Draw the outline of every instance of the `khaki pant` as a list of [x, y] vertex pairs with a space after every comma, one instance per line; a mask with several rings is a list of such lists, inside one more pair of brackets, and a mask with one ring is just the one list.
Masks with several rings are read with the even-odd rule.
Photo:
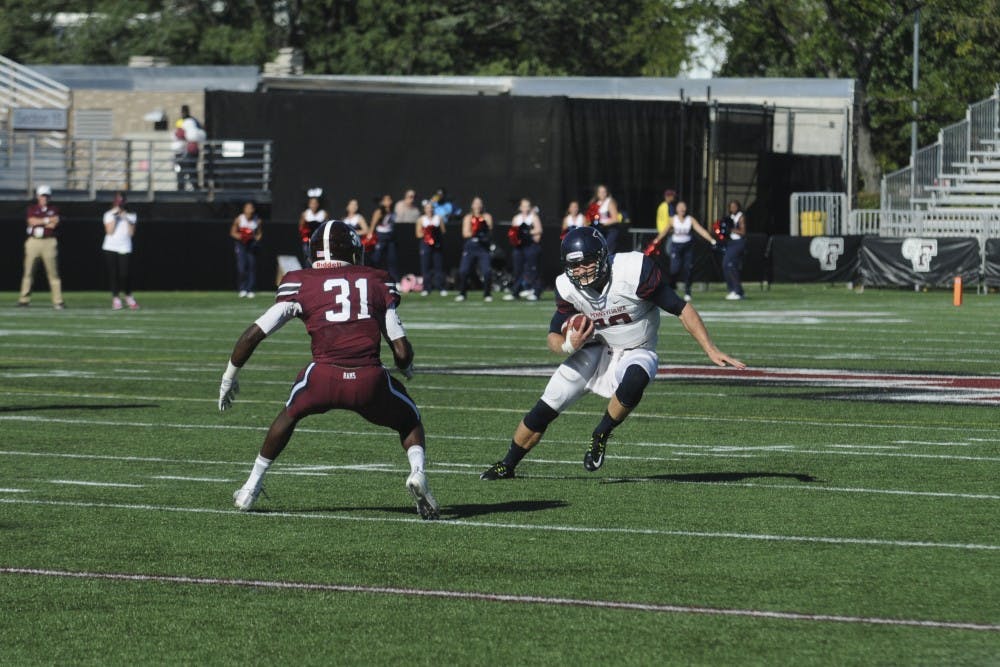
[[40, 259], [44, 266], [51, 291], [52, 300], [53, 304], [62, 304], [63, 298], [57, 264], [57, 240], [53, 238], [39, 238], [29, 237], [25, 243], [24, 268], [19, 303], [30, 303], [33, 279], [36, 263]]

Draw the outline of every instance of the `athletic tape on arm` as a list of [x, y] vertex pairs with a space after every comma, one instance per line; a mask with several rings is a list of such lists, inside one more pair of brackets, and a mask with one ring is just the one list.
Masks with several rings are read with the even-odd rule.
[[406, 332], [395, 308], [389, 308], [386, 312], [385, 319], [386, 333], [390, 341], [396, 340], [406, 336]]
[[297, 302], [289, 301], [275, 303], [254, 322], [266, 336], [279, 329], [286, 323], [301, 313], [301, 307]]

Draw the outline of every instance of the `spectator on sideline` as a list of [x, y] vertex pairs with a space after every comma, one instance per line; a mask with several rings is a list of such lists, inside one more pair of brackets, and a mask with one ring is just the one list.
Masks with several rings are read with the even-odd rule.
[[588, 216], [592, 222], [596, 221], [600, 225], [599, 229], [605, 237], [610, 255], [615, 253], [620, 230], [619, 225], [621, 218], [617, 203], [611, 195], [605, 185], [600, 184], [595, 187], [595, 193], [588, 206]]
[[57, 229], [60, 223], [60, 215], [57, 208], [49, 204], [52, 189], [47, 185], [39, 185], [36, 190], [36, 203], [27, 208], [27, 236], [24, 247], [24, 268], [18, 305], [24, 307], [29, 306], [31, 297], [35, 268], [38, 261], [42, 261], [47, 275], [53, 306], [57, 310], [65, 309], [57, 263]]
[[130, 259], [133, 248], [133, 239], [137, 218], [136, 213], [127, 211], [126, 206], [127, 200], [124, 192], [117, 192], [114, 198], [113, 207], [103, 215], [103, 225], [105, 232], [102, 249], [109, 276], [113, 310], [121, 310], [123, 306], [121, 295], [124, 291], [125, 303], [131, 310], [137, 310], [139, 306], [132, 294], [130, 278]]
[[434, 203], [430, 200], [424, 200], [423, 205], [424, 213], [415, 224], [415, 235], [420, 241], [420, 261], [423, 284], [421, 296], [428, 296], [431, 289], [440, 291], [440, 296], [447, 296], [448, 292], [445, 288], [444, 258], [442, 241], [445, 230], [445, 221], [434, 213]]
[[300, 216], [298, 228], [301, 244], [303, 266], [309, 267], [310, 242], [313, 232], [328, 218], [328, 214], [321, 206], [321, 199], [323, 192], [321, 188], [312, 188], [307, 191], [308, 200], [307, 207]]
[[238, 281], [238, 297], [243, 298], [255, 298], [256, 270], [256, 256], [258, 244], [262, 238], [262, 228], [263, 222], [257, 214], [253, 202], [245, 202], [243, 212], [233, 220], [229, 234], [234, 241], [234, 247], [237, 265]]
[[189, 105], [182, 105], [179, 119], [176, 124], [174, 147], [174, 151], [176, 159], [175, 170], [177, 174], [179, 191], [199, 189], [197, 170], [201, 144], [206, 140], [205, 132], [200, 122], [190, 114]]
[[493, 219], [491, 213], [485, 212], [482, 198], [477, 196], [470, 203], [470, 213], [463, 218], [462, 227], [462, 235], [465, 240], [459, 271], [459, 294], [455, 301], [465, 301], [469, 277], [477, 264], [483, 284], [484, 302], [492, 302], [492, 280], [490, 258], [492, 242]]
[[508, 237], [512, 246], [513, 264], [513, 282], [512, 293], [505, 294], [503, 299], [509, 301], [519, 297], [531, 301], [537, 301], [541, 292], [540, 265], [542, 227], [537, 207], [533, 206], [530, 199], [524, 198], [520, 201], [518, 213], [512, 219]]
[[443, 221], [447, 222], [451, 216], [460, 214], [461, 210], [455, 210], [454, 205], [448, 197], [445, 188], [439, 188], [432, 197], [431, 200], [434, 204], [434, 213], [440, 217]]
[[670, 259], [668, 277], [668, 284], [671, 288], [676, 290], [679, 276], [683, 277], [685, 288], [684, 300], [690, 303], [694, 251], [692, 231], [710, 243], [714, 248], [717, 242], [706, 229], [694, 218], [688, 214], [686, 202], [680, 200], [676, 205], [676, 213], [671, 219], [669, 224], [657, 237], [651, 245], [658, 246], [663, 243], [665, 239], [670, 238], [669, 255]]
[[385, 194], [381, 199], [379, 206], [372, 214], [371, 225], [376, 237], [376, 243], [371, 255], [371, 265], [387, 271], [394, 282], [398, 282], [400, 277], [398, 266], [398, 258], [394, 227], [396, 219], [391, 195]]
[[744, 254], [746, 245], [747, 221], [740, 202], [736, 200], [730, 200], [728, 207], [728, 231], [723, 260], [723, 272], [729, 292], [725, 298], [729, 300], [742, 300], [745, 296], [741, 281], [741, 274]]
[[394, 209], [396, 223], [415, 223], [420, 217], [420, 211], [415, 202], [416, 192], [412, 189], [408, 189], [405, 193], [403, 199], [396, 202]]
[[569, 203], [567, 210], [562, 222], [561, 233], [561, 239], [571, 230], [575, 228], [587, 226], [589, 224], [586, 220], [585, 216], [580, 212], [578, 201], [574, 200]]
[[364, 216], [359, 211], [359, 203], [357, 199], [350, 199], [347, 204], [345, 210], [345, 216], [342, 220], [355, 231], [359, 238], [365, 237], [369, 232], [369, 226]]
[[656, 217], [656, 227], [659, 237], [662, 237], [670, 225], [673, 217], [676, 213], [676, 192], [672, 189], [666, 189], [663, 194], [663, 200], [657, 208]]

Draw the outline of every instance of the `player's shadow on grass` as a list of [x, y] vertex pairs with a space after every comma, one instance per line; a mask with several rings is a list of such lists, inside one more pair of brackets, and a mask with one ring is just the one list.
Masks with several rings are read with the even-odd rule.
[[[441, 506], [440, 511], [441, 519], [462, 519], [493, 514], [524, 513], [542, 511], [567, 507], [568, 503], [562, 500], [521, 500], [495, 503], [478, 503]], [[319, 512], [377, 512], [406, 515], [415, 515], [415, 508], [411, 505], [403, 506], [353, 506], [329, 507], [297, 510], [302, 513]], [[261, 513], [269, 511], [262, 508]]]
[[8, 413], [42, 411], [77, 410], [90, 410], [94, 411], [105, 410], [137, 409], [150, 408], [159, 408], [159, 404], [109, 404], [105, 405], [85, 404], [57, 404], [49, 405], [0, 406], [0, 413]]
[[646, 482], [710, 483], [717, 483], [721, 484], [746, 481], [750, 479], [771, 478], [787, 479], [805, 483], [814, 483], [822, 481], [812, 475], [801, 473], [761, 472], [710, 472], [702, 473], [668, 474], [604, 479], [602, 483], [612, 484], [623, 483]]

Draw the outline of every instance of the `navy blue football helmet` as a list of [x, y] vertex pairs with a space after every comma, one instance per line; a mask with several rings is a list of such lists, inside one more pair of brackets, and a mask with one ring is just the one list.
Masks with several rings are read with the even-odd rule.
[[[609, 276], [610, 268], [607, 244], [603, 235], [594, 227], [581, 227], [573, 229], [566, 234], [561, 244], [561, 259], [564, 271], [572, 284], [579, 288], [587, 287], [595, 289], [601, 289]], [[592, 264], [593, 268], [583, 273], [575, 273], [574, 270], [582, 264]]]
[[364, 249], [360, 239], [352, 227], [340, 220], [331, 220], [321, 224], [312, 235], [310, 243], [310, 259], [312, 263], [328, 261], [342, 261], [357, 265], [363, 263]]

